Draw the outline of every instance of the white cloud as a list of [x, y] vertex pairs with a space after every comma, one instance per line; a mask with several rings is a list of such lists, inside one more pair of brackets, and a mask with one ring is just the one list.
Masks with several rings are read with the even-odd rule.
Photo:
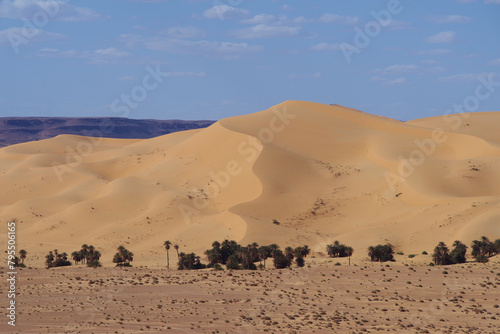
[[444, 31], [439, 33], [432, 35], [425, 39], [426, 42], [431, 43], [442, 44], [446, 44], [454, 42], [456, 38], [456, 33], [453, 31]]
[[451, 51], [447, 49], [434, 49], [432, 50], [421, 50], [417, 52], [418, 54], [427, 55], [441, 55], [450, 53]]
[[266, 24], [274, 22], [276, 20], [276, 16], [268, 14], [258, 14], [260, 15], [255, 15], [253, 18], [241, 21], [241, 23], [248, 24]]
[[207, 73], [203, 72], [167, 72], [165, 75], [165, 76], [170, 77], [205, 77]]
[[428, 72], [434, 73], [443, 72], [445, 71], [445, 68], [442, 66], [434, 66], [436, 67], [432, 67], [426, 70]]
[[496, 59], [495, 59], [489, 62], [488, 64], [491, 65], [495, 65], [493, 66], [500, 65], [500, 58]]
[[438, 61], [430, 59], [425, 59], [427, 60], [423, 60], [418, 63], [430, 65], [439, 63]]
[[127, 75], [125, 76], [120, 77], [116, 80], [123, 81], [132, 81], [136, 79], [134, 76]]
[[247, 10], [238, 8], [227, 5], [217, 5], [207, 10], [203, 13], [203, 17], [210, 19], [218, 19], [222, 20], [227, 19], [237, 19], [245, 17], [251, 13]]
[[87, 21], [105, 18], [103, 16], [94, 10], [87, 8], [74, 6], [62, 1], [50, 0], [46, 1], [38, 0], [3, 0], [0, 4], [0, 17], [4, 18], [17, 19], [27, 18], [31, 19], [35, 14], [41, 17], [45, 16], [48, 20], [67, 21], [77, 22], [78, 21]]
[[48, 32], [38, 29], [34, 31], [30, 31], [26, 32], [24, 28], [17, 27], [13, 27], [4, 30], [0, 30], [0, 45], [9, 45], [12, 43], [18, 47], [31, 44], [32, 43], [43, 42], [62, 39], [68, 37], [61, 34], [56, 33]]
[[293, 10], [294, 8], [286, 4], [285, 4], [281, 6], [281, 9], [287, 11]]
[[402, 21], [394, 20], [394, 19], [390, 21], [390, 22], [385, 29], [390, 30], [405, 30], [410, 28], [411, 27], [411, 23]]
[[381, 70], [377, 69], [372, 72], [377, 73], [378, 73], [386, 75], [392, 75], [396, 74], [405, 73], [415, 72], [418, 68], [418, 66], [412, 64], [410, 65], [392, 65], [385, 68]]
[[406, 79], [407, 78], [395, 78], [397, 79], [389, 80], [382, 81], [382, 84], [389, 86], [398, 86], [403, 85], [408, 82]]
[[446, 77], [440, 77], [439, 80], [441, 82], [464, 83], [469, 82], [476, 82], [477, 80], [481, 75], [482, 74], [463, 73]]
[[86, 60], [89, 64], [107, 64], [120, 63], [128, 59], [132, 56], [130, 53], [123, 51], [113, 47], [111, 47], [104, 49], [99, 49], [92, 51], [86, 51], [80, 52], [73, 50], [68, 50], [62, 51], [58, 49], [48, 48], [44, 48], [39, 50], [36, 54], [36, 56], [41, 57], [68, 58], [78, 58]]
[[270, 38], [283, 37], [294, 36], [298, 34], [301, 29], [298, 27], [275, 25], [260, 24], [246, 29], [238, 30], [233, 33], [235, 37], [240, 38], [250, 39], [259, 38]]
[[408, 82], [406, 78], [396, 78], [396, 79], [384, 81], [383, 84], [386, 85], [394, 86], [398, 85], [402, 85]]
[[133, 47], [137, 45], [143, 45], [148, 49], [168, 52], [176, 54], [182, 54], [201, 55], [211, 57], [222, 57], [226, 59], [232, 59], [240, 55], [255, 52], [262, 50], [262, 46], [243, 43], [221, 42], [217, 41], [195, 40], [176, 39], [160, 36], [147, 36], [139, 35], [125, 34], [119, 36], [119, 40], [125, 43], [129, 47]]
[[359, 22], [359, 18], [354, 16], [341, 16], [341, 15], [325, 13], [319, 18], [319, 22], [326, 23], [331, 23], [342, 24], [353, 25], [358, 23]]
[[457, 15], [430, 15], [426, 17], [426, 19], [435, 23], [467, 23], [472, 21], [470, 17]]
[[203, 30], [193, 26], [177, 26], [166, 29], [160, 33], [167, 35], [168, 37], [175, 38], [185, 39], [196, 38], [201, 38], [205, 36], [206, 36], [206, 32]]
[[339, 44], [332, 44], [324, 43], [321, 43], [311, 46], [311, 50], [318, 51], [336, 51], [340, 50]]
[[318, 72], [311, 74], [301, 74], [293, 73], [288, 75], [288, 78], [294, 79], [307, 78], [318, 79], [323, 77], [322, 73]]

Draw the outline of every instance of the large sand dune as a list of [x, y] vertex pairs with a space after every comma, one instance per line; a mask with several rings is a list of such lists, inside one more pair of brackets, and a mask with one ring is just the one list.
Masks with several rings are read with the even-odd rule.
[[[233, 239], [243, 243], [294, 245], [308, 244], [314, 251], [324, 251], [325, 245], [337, 239], [354, 247], [354, 258], [364, 259], [368, 245], [389, 242], [405, 253], [430, 252], [439, 241], [451, 243], [458, 238], [467, 244], [485, 234], [494, 239], [500, 237], [500, 113], [457, 114], [408, 122], [401, 122], [342, 107], [305, 102], [289, 101], [258, 113], [224, 119], [205, 129], [181, 132], [144, 140], [101, 139], [64, 135], [41, 141], [10, 146], [0, 150], [0, 220], [6, 222], [14, 218], [18, 219], [18, 246], [29, 251], [30, 264], [42, 266], [44, 254], [55, 248], [69, 253], [85, 243], [95, 245], [103, 254], [103, 264], [110, 265], [116, 246], [123, 244], [135, 253], [134, 265], [164, 266], [165, 261], [164, 240], [180, 244], [180, 250], [202, 253], [214, 240]], [[275, 218], [281, 225], [272, 224]]]

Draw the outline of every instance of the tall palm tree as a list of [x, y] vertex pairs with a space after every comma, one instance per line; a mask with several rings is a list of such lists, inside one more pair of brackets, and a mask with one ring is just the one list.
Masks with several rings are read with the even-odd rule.
[[89, 246], [87, 244], [83, 244], [81, 247], [81, 252], [80, 250], [81, 256], [81, 258], [82, 264], [85, 264], [87, 256], [88, 256], [88, 252]]
[[167, 252], [167, 269], [170, 270], [169, 263], [169, 251], [171, 243], [171, 242], [167, 240], [167, 241], [164, 242], [164, 246]]
[[345, 249], [345, 252], [346, 254], [349, 258], [349, 266], [350, 264], [350, 257], [352, 256], [353, 252], [353, 248], [349, 246], [348, 245]]
[[21, 262], [24, 263], [24, 259], [25, 259], [27, 255], [27, 251], [23, 249], [22, 249], [19, 251]]
[[178, 259], [179, 260], [180, 260], [179, 253], [179, 245], [178, 244], [174, 244], [174, 246], [173, 246], [177, 253]]

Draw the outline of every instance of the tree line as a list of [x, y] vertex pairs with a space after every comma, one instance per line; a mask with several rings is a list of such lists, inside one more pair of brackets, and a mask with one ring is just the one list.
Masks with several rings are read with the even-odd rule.
[[[253, 270], [266, 268], [266, 260], [273, 259], [273, 268], [280, 269], [290, 267], [293, 263], [302, 268], [305, 264], [305, 259], [311, 252], [310, 248], [306, 245], [293, 248], [289, 246], [282, 250], [277, 244], [259, 246], [256, 242], [243, 247], [235, 241], [226, 239], [222, 242], [214, 241], [211, 248], [204, 252], [208, 264], [202, 263], [201, 257], [193, 253], [179, 252], [179, 244], [173, 244], [167, 240], [163, 244], [167, 252], [167, 268], [170, 269], [170, 261], [169, 252], [172, 246], [177, 252], [177, 269], [186, 270], [210, 268], [221, 270], [223, 265], [228, 269], [236, 270], [240, 269]], [[466, 263], [466, 255], [468, 247], [460, 241], [456, 239], [451, 252], [444, 242], [440, 242], [434, 249], [432, 256], [433, 262], [430, 264], [441, 265], [446, 265], [462, 263]], [[500, 238], [492, 242], [484, 235], [480, 240], [473, 240], [471, 246], [471, 255], [477, 262], [484, 263], [488, 262], [489, 258], [500, 253]], [[101, 253], [92, 245], [83, 244], [79, 250], [71, 253], [71, 257], [75, 265], [84, 264], [90, 267], [101, 267]], [[368, 247], [368, 256], [371, 261], [378, 262], [394, 261], [394, 246], [388, 243]], [[68, 254], [54, 249], [45, 256], [45, 264], [47, 268], [71, 265]], [[352, 247], [342, 244], [338, 240], [326, 246], [326, 253], [331, 257], [349, 257], [349, 262], [354, 251]], [[130, 267], [135, 255], [120, 244], [112, 260], [119, 267]], [[27, 256], [27, 250], [21, 249], [13, 261], [16, 267], [25, 267], [24, 261]]]

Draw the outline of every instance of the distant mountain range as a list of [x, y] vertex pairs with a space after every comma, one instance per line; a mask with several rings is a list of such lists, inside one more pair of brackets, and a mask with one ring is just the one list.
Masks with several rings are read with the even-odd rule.
[[117, 138], [140, 139], [152, 138], [174, 132], [207, 127], [215, 122], [206, 120], [196, 121], [170, 120], [141, 120], [122, 118], [72, 118], [50, 117], [9, 117], [7, 118], [0, 118], [0, 147], [26, 142], [51, 138], [62, 134], [66, 134], [86, 136], [100, 136], [108, 138]]

